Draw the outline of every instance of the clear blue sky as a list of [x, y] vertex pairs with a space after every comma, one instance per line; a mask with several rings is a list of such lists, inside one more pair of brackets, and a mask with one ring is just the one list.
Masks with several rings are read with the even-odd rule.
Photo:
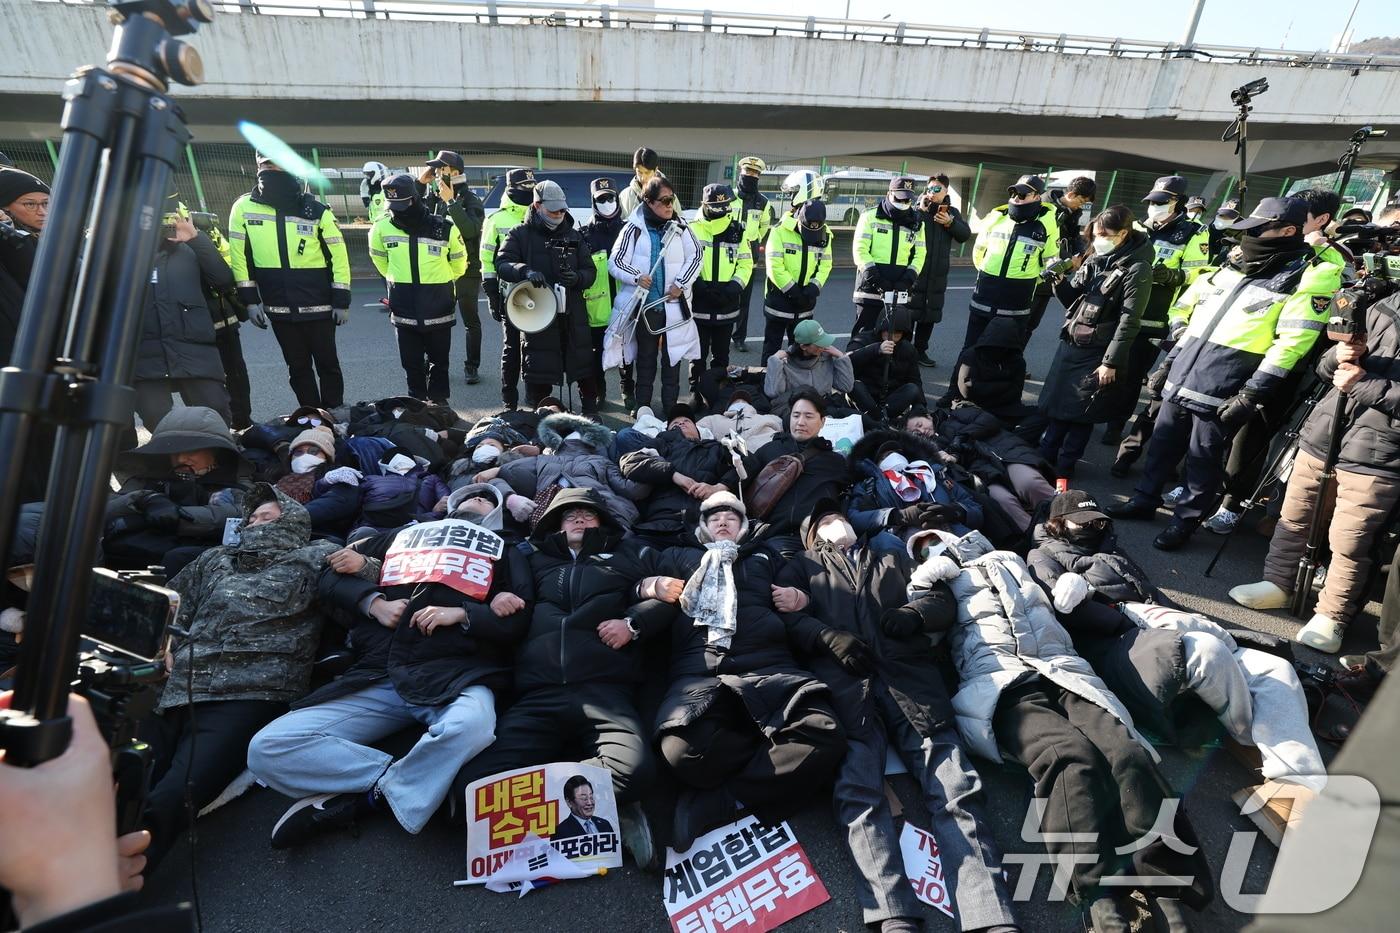
[[[1029, 31], [1177, 41], [1182, 38], [1193, 6], [1192, 0], [1157, 0], [1147, 3], [1124, 0], [1080, 0], [1074, 3], [1053, 3], [1042, 0], [996, 0], [990, 3], [969, 3], [965, 0], [850, 0], [851, 18], [878, 20], [888, 12], [894, 20], [974, 27], [1019, 28]], [[1355, 0], [1207, 0], [1197, 37], [1198, 43], [1305, 50], [1328, 49], [1337, 41]], [[1358, 40], [1379, 35], [1400, 36], [1400, 0], [1361, 0], [1352, 24], [1353, 37]], [[656, 0], [658, 7], [729, 9], [796, 14], [799, 10], [786, 0]], [[803, 15], [843, 17], [847, 0], [810, 0], [799, 9]]]

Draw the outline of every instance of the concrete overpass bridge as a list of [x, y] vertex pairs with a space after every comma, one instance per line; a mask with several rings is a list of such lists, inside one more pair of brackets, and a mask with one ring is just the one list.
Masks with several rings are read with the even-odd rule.
[[[1330, 170], [1351, 130], [1363, 124], [1400, 127], [1400, 58], [1319, 54], [876, 22], [587, 4], [463, 3], [447, 0], [230, 0], [194, 41], [205, 60], [207, 83], [176, 91], [200, 143], [236, 140], [235, 121], [253, 119], [295, 143], [313, 146], [394, 146], [414, 152], [464, 140], [508, 154], [565, 146], [579, 153], [578, 164], [605, 163], [644, 143], [666, 152], [692, 154], [713, 178], [736, 152], [756, 152], [778, 162], [837, 162], [926, 172], [987, 161], [1152, 172], [1191, 170], [1221, 182], [1239, 163], [1220, 133], [1235, 115], [1229, 91], [1262, 76], [1271, 90], [1256, 99], [1250, 122], [1249, 172], [1298, 177]], [[11, 0], [0, 5], [0, 32], [19, 40], [0, 60], [0, 140], [56, 138], [59, 109], [55, 95], [72, 68], [100, 57], [111, 30], [101, 5], [88, 0]], [[1400, 133], [1368, 146], [1367, 161], [1389, 168], [1400, 163]]]

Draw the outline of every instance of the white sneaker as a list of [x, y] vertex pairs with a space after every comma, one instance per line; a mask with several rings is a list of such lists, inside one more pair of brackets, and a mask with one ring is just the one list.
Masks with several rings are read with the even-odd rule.
[[1163, 496], [1163, 504], [1168, 507], [1173, 507], [1186, 495], [1186, 490], [1184, 486], [1177, 486]]
[[1237, 603], [1248, 608], [1263, 610], [1285, 608], [1291, 604], [1291, 595], [1275, 584], [1268, 581], [1261, 581], [1255, 583], [1240, 585], [1231, 589], [1227, 595]]
[[1340, 648], [1346, 625], [1316, 613], [1307, 624], [1295, 634], [1294, 639], [1298, 643], [1324, 653], [1335, 654]]
[[1228, 535], [1234, 530], [1243, 514], [1228, 509], [1222, 506], [1214, 515], [1203, 523], [1203, 527], [1214, 533], [1221, 535]]

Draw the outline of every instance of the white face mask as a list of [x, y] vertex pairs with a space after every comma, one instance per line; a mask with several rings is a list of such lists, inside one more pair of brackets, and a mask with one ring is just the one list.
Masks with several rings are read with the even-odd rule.
[[1171, 204], [1149, 204], [1147, 211], [1147, 218], [1149, 222], [1156, 223], [1169, 217], [1172, 212], [1172, 208]]
[[1191, 212], [1187, 214], [1188, 219], [1198, 223], [1201, 221], [1202, 213], [1198, 211], [1196, 212]]
[[325, 462], [324, 456], [316, 453], [304, 453], [291, 458], [291, 468], [294, 474], [304, 474], [310, 472], [320, 465]]
[[902, 200], [890, 199], [889, 203], [892, 208], [899, 211], [907, 211], [911, 209], [913, 205], [911, 200]]
[[408, 472], [416, 465], [416, 461], [412, 458], [401, 454], [396, 454], [389, 461], [380, 463], [382, 468], [385, 472], [404, 475]]
[[1115, 249], [1118, 244], [1113, 240], [1108, 237], [1093, 237], [1092, 245], [1094, 252], [1098, 255], [1104, 255]]
[[594, 211], [599, 216], [605, 218], [610, 218], [616, 215], [618, 208], [618, 204], [616, 200], [606, 202], [599, 202], [594, 205]]
[[484, 444], [479, 444], [473, 451], [471, 457], [473, 463], [479, 465], [488, 465], [497, 461], [501, 452], [492, 445]]
[[1230, 221], [1221, 218], [1217, 218], [1212, 222], [1212, 226], [1217, 230], [1225, 230], [1229, 225]]
[[827, 542], [840, 549], [846, 549], [853, 545], [856, 539], [852, 526], [846, 520], [834, 520], [822, 524], [817, 530], [817, 538]]

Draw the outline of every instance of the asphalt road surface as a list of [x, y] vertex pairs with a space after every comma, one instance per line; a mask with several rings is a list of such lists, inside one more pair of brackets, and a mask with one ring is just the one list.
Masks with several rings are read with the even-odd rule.
[[[661, 877], [628, 865], [604, 878], [567, 883], [531, 893], [524, 899], [451, 885], [464, 875], [464, 831], [435, 822], [414, 839], [388, 818], [365, 821], [357, 833], [325, 836], [294, 852], [272, 851], [266, 838], [289, 799], [259, 788], [199, 821], [196, 864], [204, 927], [207, 931], [357, 931], [412, 930], [657, 931], [669, 929], [661, 898]], [[1300, 624], [1282, 612], [1262, 613], [1237, 607], [1225, 594], [1231, 586], [1258, 579], [1267, 540], [1247, 528], [1237, 535], [1211, 578], [1203, 573], [1221, 538], [1202, 531], [1185, 549], [1169, 555], [1151, 547], [1151, 537], [1166, 524], [1164, 512], [1155, 523], [1125, 522], [1119, 524], [1120, 541], [1159, 585], [1182, 604], [1224, 621], [1290, 637]], [[1247, 783], [1247, 771], [1221, 749], [1192, 752], [1163, 747], [1163, 770], [1181, 793], [1218, 881], [1233, 834], [1254, 829], [1229, 800], [1229, 794]], [[369, 306], [380, 295], [375, 285], [357, 282], [351, 322], [337, 332], [348, 401], [372, 400], [405, 390], [388, 316]], [[783, 928], [813, 931], [863, 930], [843, 835], [825, 806], [811, 806], [792, 823], [832, 899]], [[1020, 838], [1030, 787], [1024, 771], [980, 762], [994, 833], [1003, 853], [1035, 853], [1038, 848]], [[295, 408], [278, 347], [270, 331], [241, 328], [252, 383], [254, 419], [269, 418]], [[461, 373], [461, 327], [454, 331], [452, 402], [468, 420], [499, 410], [499, 327], [487, 316], [483, 299], [483, 382], [467, 387]], [[942, 394], [964, 332], [973, 271], [960, 267], [951, 276], [945, 319], [935, 331], [931, 351], [938, 367], [924, 374], [931, 397]], [[1042, 871], [1033, 898], [1017, 907], [1023, 930], [1066, 931], [1082, 929], [1074, 908], [1048, 898], [1050, 872]], [[1099, 445], [1096, 434], [1076, 483], [1108, 500], [1129, 494], [1133, 478], [1118, 480], [1107, 473], [1113, 449]], [[165, 902], [190, 898], [190, 849], [182, 840], [148, 887], [151, 898]], [[1034, 400], [1053, 357], [1061, 308], [1055, 303], [1028, 348], [1027, 400]], [[852, 274], [834, 273], [819, 302], [817, 317], [828, 331], [840, 335], [850, 331]], [[1239, 930], [1250, 920], [1219, 897], [1197, 921], [1199, 930]], [[1259, 838], [1242, 888], [1256, 894], [1267, 885], [1275, 851]], [[1342, 651], [1362, 650], [1375, 642], [1375, 603], [1350, 629]], [[890, 779], [916, 825], [929, 825], [921, 800], [907, 775]], [[929, 930], [956, 930], [952, 922], [928, 909]], [[754, 337], [747, 353], [735, 355], [733, 362], [761, 365]], [[603, 413], [614, 429], [628, 421], [616, 403]], [[1295, 652], [1314, 661], [1329, 660], [1303, 647]], [[756, 314], [749, 331], [761, 334], [762, 321]], [[621, 395], [612, 373], [609, 397]]]

